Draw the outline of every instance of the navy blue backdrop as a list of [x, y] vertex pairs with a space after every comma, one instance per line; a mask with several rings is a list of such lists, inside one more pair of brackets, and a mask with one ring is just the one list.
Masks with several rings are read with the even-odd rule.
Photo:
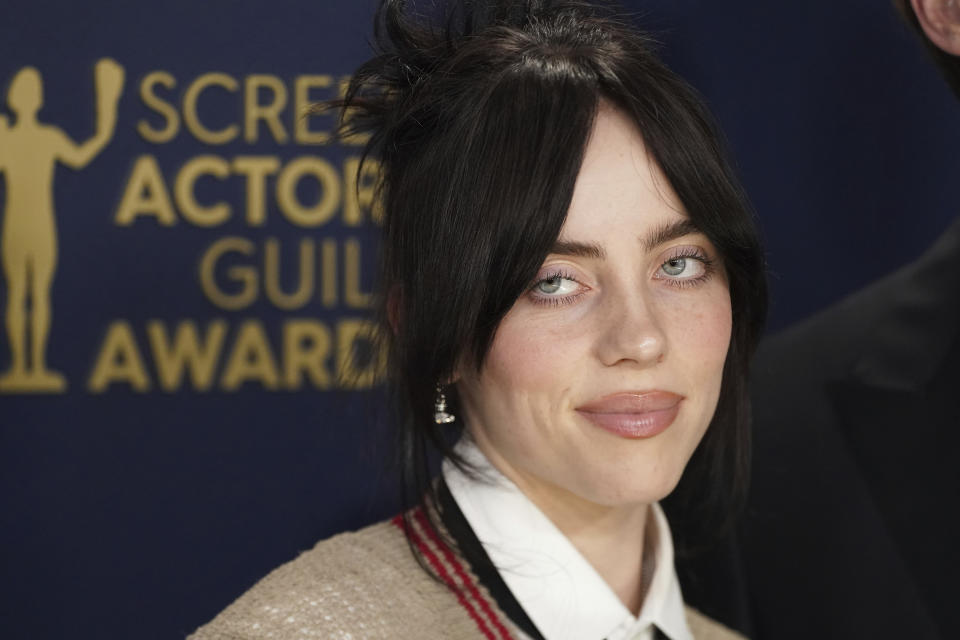
[[[329, 143], [330, 116], [301, 117], [302, 105], [336, 95], [343, 81], [365, 56], [373, 1], [278, 2], [222, 0], [151, 3], [6, 0], [0, 10], [0, 111], [10, 127], [18, 120], [7, 101], [11, 81], [26, 66], [38, 69], [45, 98], [38, 119], [80, 143], [94, 135], [98, 100], [93, 65], [110, 57], [126, 70], [115, 130], [97, 156], [79, 171], [58, 164], [51, 182], [21, 180], [0, 131], [0, 192], [53, 190], [57, 248], [45, 366], [63, 376], [63, 388], [43, 390], [27, 376], [0, 393], [0, 638], [177, 638], [195, 629], [272, 568], [323, 537], [382, 518], [395, 508], [395, 484], [384, 464], [386, 434], [376, 424], [377, 389], [369, 389], [376, 353], [365, 371], [350, 371], [345, 355], [363, 348], [377, 226], [364, 183], [356, 200], [351, 168], [360, 152], [358, 144]], [[770, 327], [777, 329], [810, 314], [918, 255], [957, 214], [960, 108], [887, 0], [814, 1], [797, 3], [637, 0], [625, 3], [662, 40], [666, 59], [704, 93], [721, 123], [762, 225], [769, 252], [773, 301]], [[13, 366], [9, 311], [0, 341], [0, 376]], [[0, 285], [0, 306], [7, 310], [11, 274], [27, 268], [11, 259]], [[13, 234], [9, 221], [26, 216], [9, 206], [0, 233]], [[23, 315], [27, 324], [46, 293], [42, 290]], [[31, 233], [50, 236], [30, 217]]]

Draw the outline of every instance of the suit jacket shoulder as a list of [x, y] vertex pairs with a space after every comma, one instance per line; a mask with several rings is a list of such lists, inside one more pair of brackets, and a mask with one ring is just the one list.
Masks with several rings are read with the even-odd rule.
[[764, 341], [754, 364], [754, 385], [758, 405], [768, 404], [764, 395], [775, 385], [782, 385], [785, 377], [792, 383], [809, 383], [820, 388], [825, 379], [854, 375], [866, 382], [901, 388], [923, 384], [943, 363], [942, 356], [958, 334], [960, 323], [960, 218], [958, 218], [920, 258], [844, 299], [823, 311]]

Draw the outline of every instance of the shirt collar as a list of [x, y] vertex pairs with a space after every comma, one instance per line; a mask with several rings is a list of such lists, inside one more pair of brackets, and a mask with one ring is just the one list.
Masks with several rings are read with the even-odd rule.
[[673, 563], [673, 548], [670, 530], [661, 508], [655, 502], [652, 506], [655, 570], [639, 616], [634, 616], [575, 547], [537, 507], [509, 480], [496, 470], [473, 443], [464, 437], [457, 446], [458, 453], [478, 471], [478, 478], [470, 478], [449, 462], [444, 462], [442, 472], [451, 494], [508, 588], [546, 640], [629, 640], [651, 637], [654, 623], [671, 640], [693, 640], [686, 622], [681, 592]]

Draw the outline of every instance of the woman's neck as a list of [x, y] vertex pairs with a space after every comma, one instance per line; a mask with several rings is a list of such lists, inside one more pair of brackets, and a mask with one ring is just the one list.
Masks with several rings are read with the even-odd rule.
[[[650, 511], [649, 505], [641, 504], [611, 507], [591, 502], [558, 487], [544, 487], [539, 484], [526, 482], [522, 477], [511, 478], [520, 490], [549, 518], [593, 567], [628, 609], [635, 615], [639, 613], [647, 585], [643, 581], [644, 570], [651, 575], [654, 554], [643, 551], [656, 545], [654, 528], [647, 526]], [[645, 558], [650, 566], [644, 567]]]

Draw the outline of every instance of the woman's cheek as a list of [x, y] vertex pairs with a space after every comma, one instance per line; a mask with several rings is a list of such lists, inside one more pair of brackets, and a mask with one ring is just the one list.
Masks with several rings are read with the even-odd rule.
[[712, 286], [691, 296], [689, 291], [671, 292], [661, 298], [663, 328], [672, 336], [671, 343], [672, 349], [691, 355], [698, 361], [704, 363], [721, 363], [725, 361], [732, 330], [732, 311], [727, 287]]
[[732, 312], [728, 295], [724, 291], [722, 296], [716, 296], [706, 304], [698, 306], [698, 310], [693, 318], [693, 325], [689, 330], [696, 335], [696, 342], [700, 344], [705, 351], [716, 354], [716, 359], [724, 361], [729, 345], [732, 328]]
[[512, 391], [555, 388], [558, 384], [557, 376], [566, 374], [575, 363], [576, 355], [582, 351], [577, 346], [582, 339], [583, 324], [565, 322], [563, 316], [570, 316], [572, 309], [556, 308], [549, 311], [557, 313], [522, 313], [504, 319], [498, 330], [486, 360], [486, 373], [498, 379], [499, 384], [510, 386]]
[[727, 300], [727, 304], [718, 304], [714, 307], [703, 311], [701, 328], [698, 333], [699, 355], [703, 362], [708, 363], [705, 373], [716, 373], [715, 379], [719, 382], [729, 349], [732, 327], [731, 309]]

